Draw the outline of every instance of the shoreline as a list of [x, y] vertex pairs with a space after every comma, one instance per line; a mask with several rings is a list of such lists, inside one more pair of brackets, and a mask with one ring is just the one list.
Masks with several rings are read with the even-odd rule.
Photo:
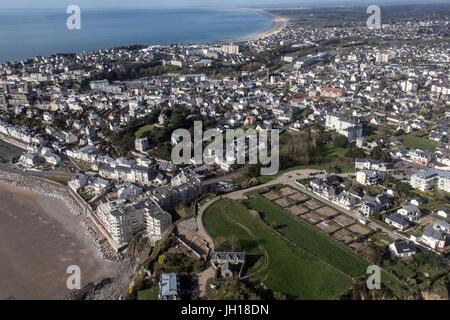
[[[234, 9], [220, 10], [212, 10], [215, 11], [226, 11], [237, 12], [242, 11], [253, 12], [267, 17], [272, 20], [271, 26], [261, 31], [256, 32], [249, 34], [235, 37], [224, 37], [216, 40], [204, 41], [198, 41], [192, 42], [188, 41], [178, 42], [173, 42], [176, 43], [185, 45], [194, 44], [203, 44], [226, 43], [253, 41], [260, 40], [279, 33], [288, 25], [289, 18], [281, 15], [274, 14], [267, 9], [255, 8], [232, 8]], [[106, 46], [100, 49], [88, 49], [72, 51], [60, 50], [56, 52], [46, 54], [32, 55], [21, 58], [7, 59], [0, 58], [0, 65], [4, 65], [12, 63], [17, 63], [21, 61], [25, 61], [37, 57], [48, 57], [57, 54], [76, 54], [86, 52], [94, 53], [103, 50], [107, 50], [135, 45], [150, 46], [170, 46], [170, 44], [165, 44], [159, 43], [151, 44], [142, 42], [127, 45], [126, 44]]]
[[257, 33], [252, 34], [242, 37], [239, 41], [257, 41], [275, 35], [279, 33], [287, 27], [290, 20], [289, 18], [285, 16], [277, 15], [271, 12], [264, 9], [254, 9], [253, 11], [257, 12], [268, 17], [272, 20], [272, 24], [269, 28]]
[[7, 185], [18, 189], [24, 192], [28, 192], [39, 195], [46, 199], [51, 199], [61, 201], [73, 216], [82, 218], [79, 224], [79, 228], [83, 231], [88, 238], [91, 245], [97, 252], [98, 256], [105, 261], [119, 261], [120, 257], [110, 246], [108, 241], [104, 242], [101, 233], [93, 223], [89, 221], [91, 214], [90, 209], [87, 209], [73, 193], [70, 189], [57, 183], [36, 177], [30, 177], [21, 175], [17, 173], [11, 173], [0, 170], [0, 185]]
[[71, 291], [66, 287], [67, 273], [67, 267], [71, 265], [79, 266], [82, 272], [81, 285], [100, 281], [116, 270], [119, 265], [115, 262], [106, 260], [101, 257], [82, 225], [82, 216], [74, 215], [63, 200], [27, 190], [13, 184], [9, 184], [2, 181], [0, 185], [0, 197], [2, 204], [0, 211], [1, 230], [0, 253], [2, 261], [0, 265], [0, 276], [2, 284], [0, 291], [0, 299], [11, 297], [15, 299], [62, 299]]

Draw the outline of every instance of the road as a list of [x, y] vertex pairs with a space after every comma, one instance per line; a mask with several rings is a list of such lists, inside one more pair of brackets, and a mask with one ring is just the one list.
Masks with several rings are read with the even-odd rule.
[[[279, 184], [288, 185], [297, 190], [339, 211], [340, 212], [349, 216], [356, 220], [360, 220], [363, 216], [359, 212], [346, 209], [332, 202], [325, 199], [296, 183], [296, 180], [309, 178], [311, 173], [316, 173], [320, 172], [319, 170], [305, 169], [300, 170], [296, 170], [285, 173], [269, 182], [256, 186], [245, 189], [232, 192], [212, 199], [205, 204], [199, 209], [197, 217], [197, 223], [199, 230], [212, 247], [213, 249], [213, 241], [204, 227], [202, 217], [204, 213], [210, 205], [219, 200], [224, 198], [232, 200], [239, 200], [244, 199], [246, 193]], [[375, 221], [371, 221], [367, 226], [376, 231], [384, 232], [386, 235], [395, 240], [408, 240], [409, 238], [402, 234], [385, 227]], [[417, 246], [423, 249], [434, 252], [435, 251], [419, 243], [416, 243]], [[327, 176], [327, 174], [320, 175], [316, 175], [316, 177], [321, 178]], [[338, 174], [343, 177], [351, 175], [353, 174]], [[446, 262], [450, 265], [449, 261]]]
[[29, 170], [25, 171], [17, 168], [10, 164], [0, 163], [0, 170], [5, 172], [19, 174], [26, 176], [32, 176], [48, 178], [54, 177], [61, 178], [71, 178], [74, 174], [55, 170], [41, 171], [37, 171]]

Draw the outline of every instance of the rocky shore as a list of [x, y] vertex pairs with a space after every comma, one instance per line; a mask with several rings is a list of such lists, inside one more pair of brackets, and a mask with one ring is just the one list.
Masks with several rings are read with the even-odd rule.
[[96, 249], [98, 253], [104, 260], [111, 261], [120, 261], [123, 257], [121, 254], [116, 252], [109, 243], [105, 237], [101, 233], [92, 221], [90, 217], [86, 217], [81, 223], [86, 233], [89, 238], [91, 245]]

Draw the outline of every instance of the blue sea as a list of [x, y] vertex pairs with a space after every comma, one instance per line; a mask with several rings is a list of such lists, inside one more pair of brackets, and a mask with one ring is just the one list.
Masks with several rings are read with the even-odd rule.
[[85, 51], [92, 51], [120, 46], [138, 44], [148, 45], [182, 43], [200, 43], [217, 41], [238, 40], [245, 36], [260, 32], [270, 27], [272, 23], [270, 18], [256, 11], [246, 11], [242, 10], [230, 11], [222, 11], [198, 9], [81, 9], [81, 30], [67, 30], [66, 23], [69, 14], [63, 9], [8, 9], [0, 11], [0, 63], [12, 60], [16, 61], [33, 57], [39, 55], [48, 55], [58, 53], [75, 53]]

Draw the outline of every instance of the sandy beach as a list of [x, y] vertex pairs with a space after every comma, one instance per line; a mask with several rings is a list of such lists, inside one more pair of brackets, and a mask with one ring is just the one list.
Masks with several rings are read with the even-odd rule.
[[273, 22], [271, 27], [268, 29], [256, 34], [253, 34], [243, 38], [244, 41], [254, 41], [263, 39], [269, 37], [269, 36], [277, 34], [287, 27], [289, 21], [289, 17], [279, 16], [274, 14], [270, 12], [263, 10], [260, 9], [259, 12], [271, 18]]
[[80, 224], [82, 217], [76, 216], [71, 212], [63, 201], [31, 192], [25, 191], [9, 185], [0, 184], [0, 300], [12, 297], [16, 299], [60, 299], [70, 292], [66, 286], [67, 277], [66, 270], [69, 265], [78, 265], [81, 269], [81, 282], [82, 286], [90, 282], [99, 280], [111, 274], [116, 269], [116, 263], [103, 260], [90, 243]]

